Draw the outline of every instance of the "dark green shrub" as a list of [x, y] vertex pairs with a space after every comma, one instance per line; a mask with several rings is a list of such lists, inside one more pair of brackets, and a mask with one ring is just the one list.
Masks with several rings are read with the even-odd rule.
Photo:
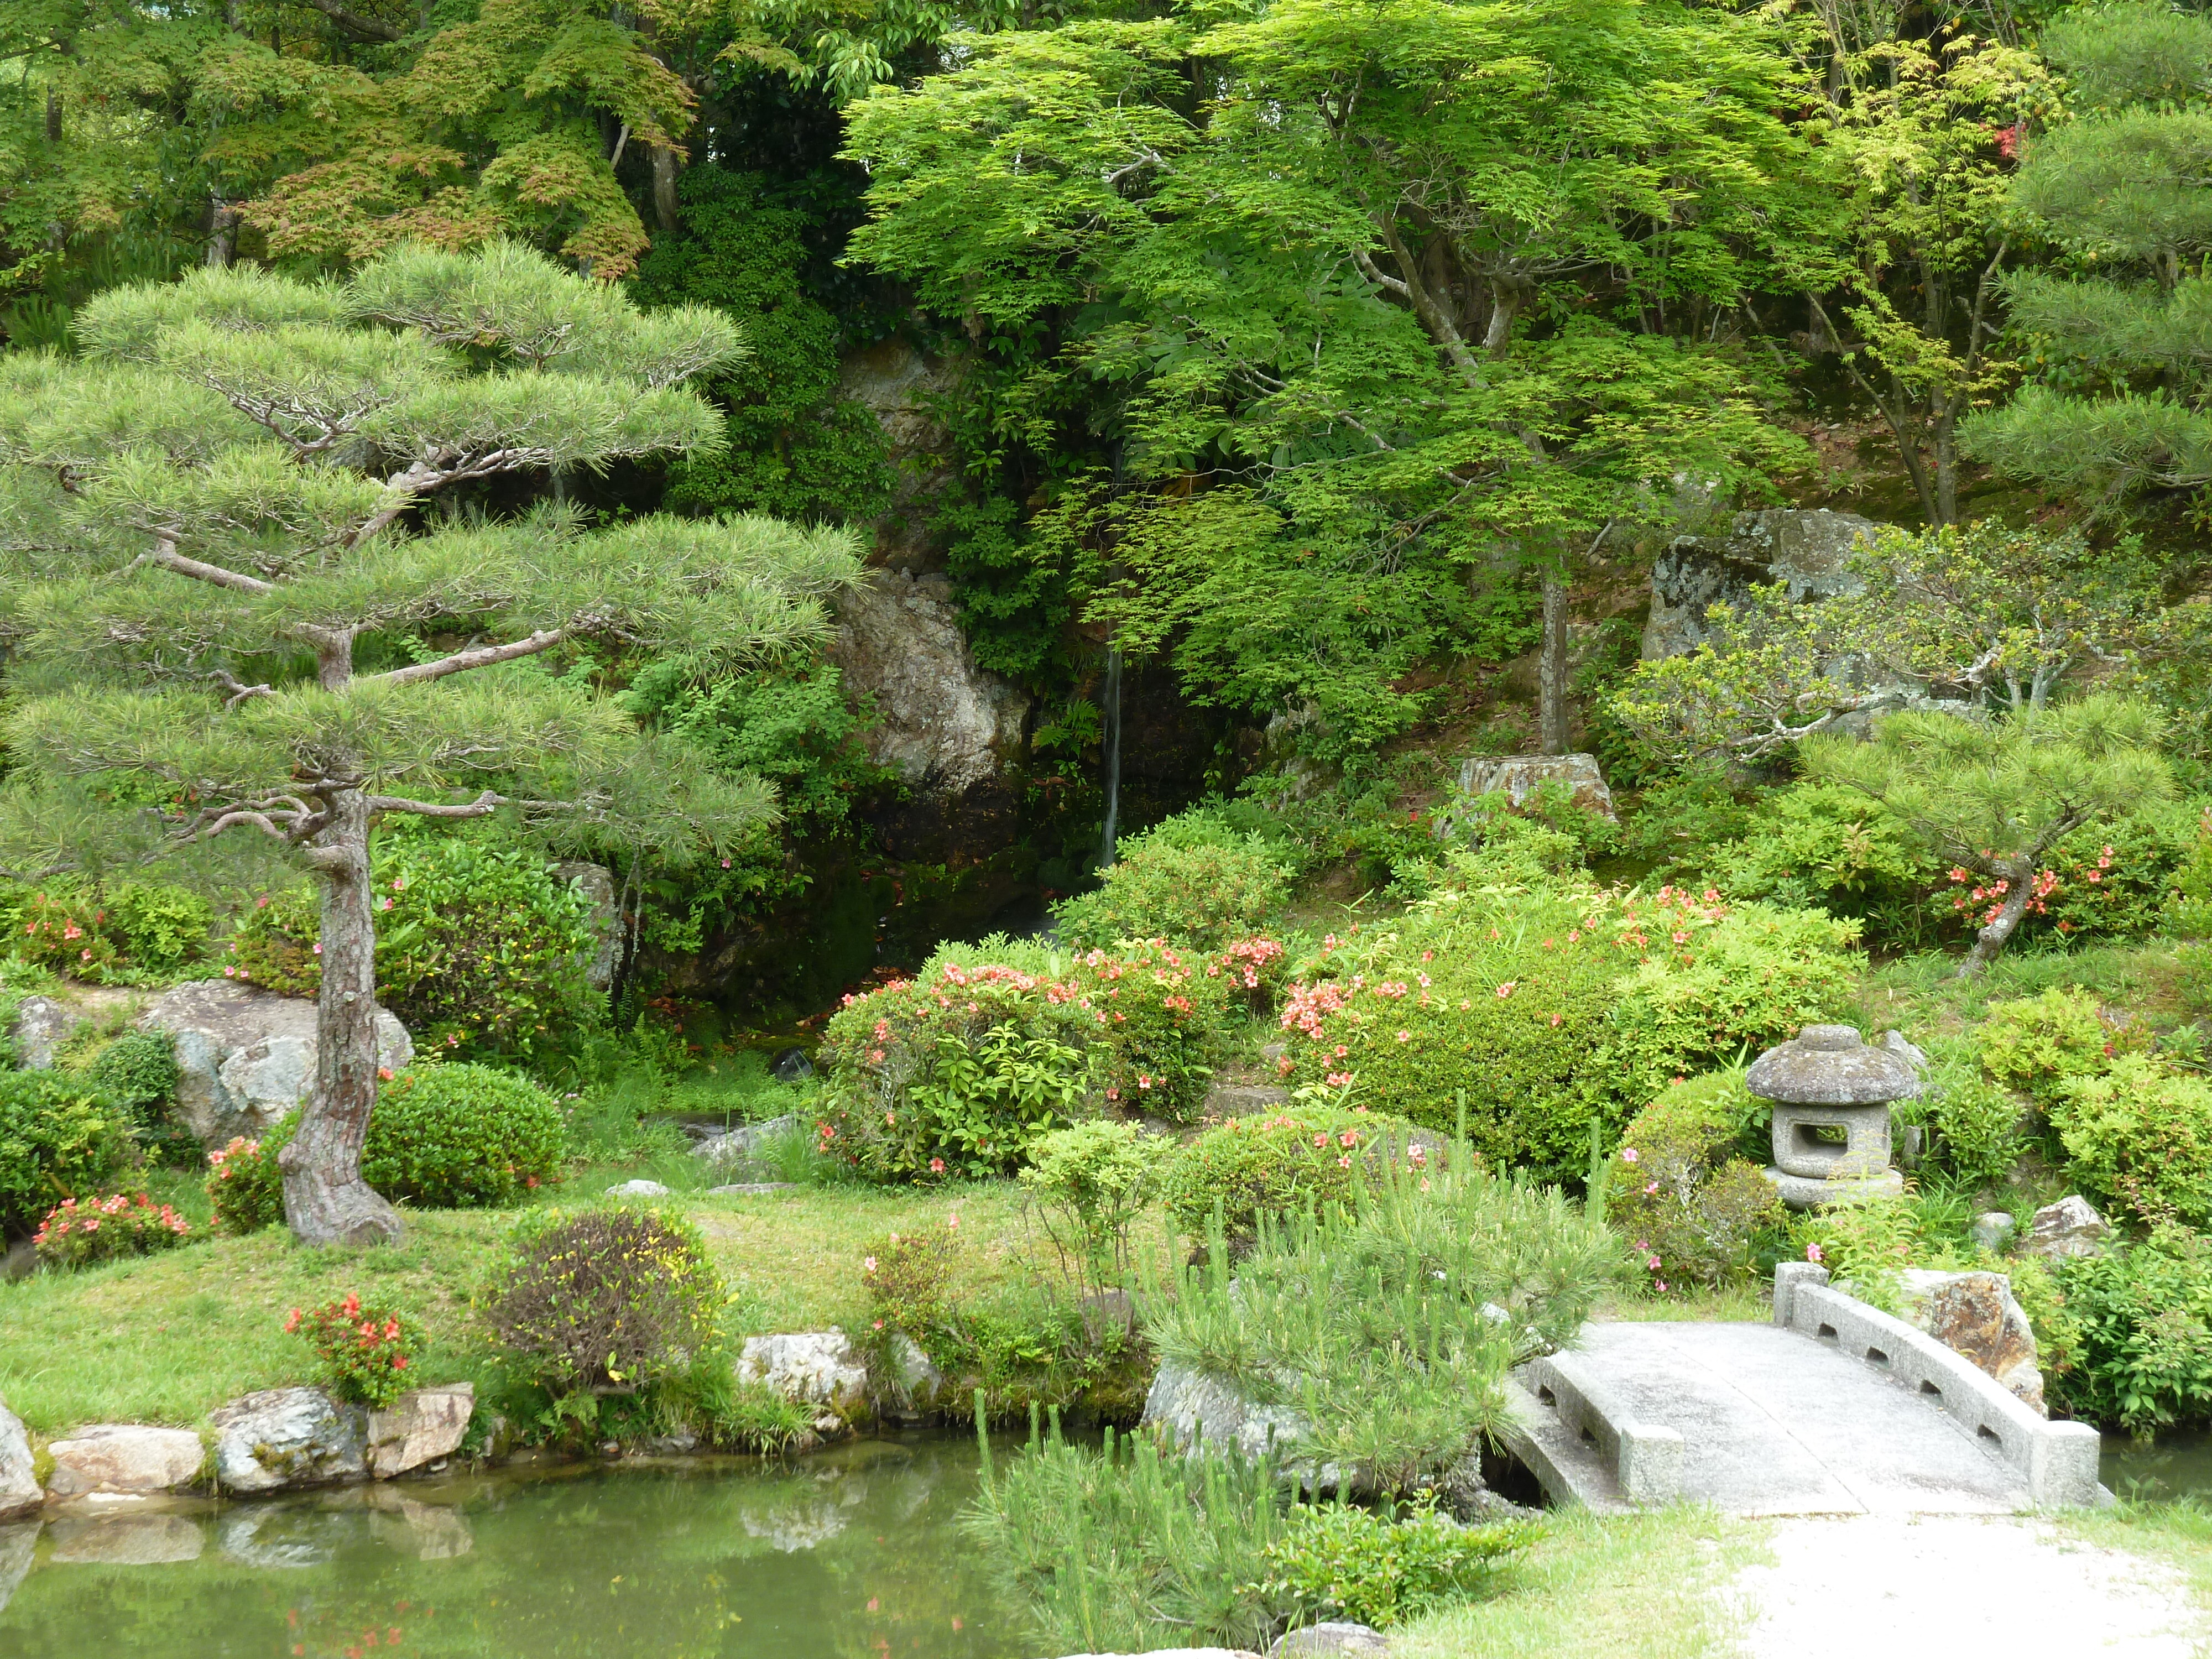
[[[556, 1180], [567, 1152], [567, 1130], [557, 1102], [524, 1079], [489, 1067], [457, 1062], [412, 1067], [381, 1082], [362, 1150], [362, 1174], [370, 1186], [389, 1199], [423, 1208], [495, 1207], [514, 1204], [525, 1192]], [[297, 1129], [298, 1114], [294, 1112], [255, 1140], [234, 1140], [222, 1152], [210, 1154], [208, 1188], [220, 1225], [228, 1232], [247, 1232], [283, 1220], [282, 1182], [276, 1158]]]
[[1961, 1067], [1940, 1073], [1925, 1105], [1936, 1133], [1936, 1156], [1969, 1189], [1993, 1187], [2003, 1181], [2027, 1149], [2022, 1104], [2012, 1093], [1978, 1073]]
[[1705, 880], [1734, 900], [1765, 902], [1784, 908], [1820, 908], [1834, 915], [1879, 919], [1885, 936], [1917, 939], [1925, 928], [1949, 920], [1949, 905], [1921, 915], [1927, 895], [1942, 881], [1943, 866], [1919, 847], [1889, 811], [1863, 793], [1831, 783], [1803, 783], [1760, 798], [1741, 838], [1707, 852], [1698, 860]]
[[[604, 1002], [585, 977], [594, 947], [585, 898], [556, 881], [542, 855], [530, 849], [456, 838], [402, 840], [376, 863], [378, 998], [402, 1020], [423, 1049], [438, 1048], [454, 1057], [539, 1058], [567, 1049], [605, 1014]], [[301, 891], [262, 895], [245, 915], [229, 949], [227, 973], [289, 995], [312, 996], [319, 989], [319, 918], [312, 896]]]
[[152, 1122], [161, 1108], [173, 1099], [179, 1074], [171, 1036], [161, 1032], [132, 1032], [116, 1038], [98, 1051], [86, 1069], [88, 1077], [114, 1101], [139, 1113], [141, 1122]]
[[2053, 986], [2037, 996], [1990, 1003], [1986, 1020], [1975, 1033], [1978, 1054], [1984, 1071], [1999, 1084], [2049, 1103], [2074, 1079], [2099, 1075], [2110, 1065], [2113, 1037], [2100, 1017], [2096, 999], [2087, 994]]
[[16, 1236], [29, 1232], [48, 1212], [66, 1199], [84, 1199], [114, 1184], [114, 1180], [135, 1158], [128, 1114], [88, 1079], [50, 1071], [0, 1073], [0, 1234]]
[[699, 1354], [718, 1346], [716, 1322], [724, 1295], [696, 1230], [680, 1217], [637, 1210], [609, 1209], [529, 1217], [515, 1229], [508, 1260], [485, 1304], [485, 1319], [494, 1346], [510, 1366], [554, 1389], [633, 1393], [687, 1370]]
[[2185, 1228], [2166, 1225], [2154, 1230], [2146, 1243], [2117, 1245], [2102, 1256], [2075, 1258], [2059, 1264], [2057, 1272], [2067, 1313], [2080, 1332], [2073, 1365], [2054, 1380], [2053, 1398], [2080, 1419], [2126, 1428], [2137, 1435], [2212, 1420], [2212, 1237]]
[[1287, 1214], [1348, 1201], [1371, 1170], [1374, 1148], [1405, 1129], [1402, 1122], [1355, 1108], [1310, 1101], [1294, 1103], [1270, 1114], [1228, 1121], [1199, 1135], [1175, 1157], [1163, 1182], [1163, 1198], [1180, 1232], [1203, 1240], [1218, 1210], [1231, 1242], [1249, 1242], [1261, 1216]]
[[2212, 1224], [2212, 1080], [2168, 1070], [2148, 1056], [2131, 1054], [2118, 1056], [2102, 1076], [2076, 1076], [2067, 1083], [2049, 1109], [2077, 1180], [2099, 1196], [2150, 1222], [2179, 1221], [2197, 1228]]
[[1393, 1518], [1341, 1503], [1294, 1506], [1281, 1534], [1266, 1548], [1261, 1590], [1274, 1611], [1297, 1626], [1328, 1621], [1348, 1621], [1384, 1629], [1455, 1601], [1493, 1593], [1505, 1559], [1531, 1546], [1541, 1534], [1539, 1522], [1511, 1520], [1481, 1527], [1464, 1527], [1437, 1511], [1430, 1495]]
[[1749, 1278], [1754, 1272], [1753, 1245], [1762, 1231], [1778, 1227], [1784, 1218], [1776, 1189], [1758, 1164], [1737, 1154], [1747, 1126], [1763, 1115], [1743, 1086], [1741, 1072], [1730, 1070], [1674, 1085], [1630, 1121], [1607, 1173], [1607, 1218], [1627, 1244], [1639, 1281], [1662, 1296]]
[[1164, 939], [1203, 951], [1218, 951], [1242, 939], [1267, 932], [1289, 896], [1290, 867], [1280, 854], [1259, 837], [1238, 835], [1203, 811], [1183, 814], [1119, 844], [1115, 865], [1104, 872], [1099, 890], [1064, 901], [1054, 909], [1060, 938], [1078, 949], [1110, 949], [1122, 940]]

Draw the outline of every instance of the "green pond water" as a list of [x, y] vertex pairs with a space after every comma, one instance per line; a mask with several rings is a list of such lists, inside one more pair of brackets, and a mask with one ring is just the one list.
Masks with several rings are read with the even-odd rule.
[[955, 1517], [976, 1489], [980, 1458], [971, 1439], [863, 1442], [796, 1462], [569, 1468], [387, 1485], [179, 1513], [0, 1528], [0, 1655], [8, 1659], [386, 1659], [690, 1658], [834, 1659], [1034, 1659], [1042, 1647], [990, 1583]]
[[2100, 1460], [2100, 1481], [2118, 1496], [2147, 1501], [2169, 1501], [2187, 1497], [2212, 1503], [2212, 1431], [2198, 1431], [2161, 1436], [2148, 1446], [2123, 1435], [2106, 1434]]

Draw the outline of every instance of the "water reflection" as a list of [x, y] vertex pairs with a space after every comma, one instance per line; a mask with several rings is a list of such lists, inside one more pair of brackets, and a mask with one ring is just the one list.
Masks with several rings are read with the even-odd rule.
[[2212, 1431], [2195, 1431], [2165, 1434], [2146, 1445], [2121, 1434], [2109, 1433], [2104, 1438], [2100, 1474], [2102, 1483], [2118, 1496], [2148, 1501], [2168, 1501], [2186, 1497], [2212, 1502]]
[[975, 1449], [963, 1440], [863, 1443], [797, 1464], [591, 1468], [349, 1488], [258, 1504], [164, 1505], [0, 1528], [0, 1652], [11, 1659], [80, 1659], [88, 1650], [117, 1658], [226, 1659], [234, 1655], [362, 1659], [369, 1653], [455, 1659], [540, 1656], [850, 1659], [1011, 1659], [1036, 1651], [1036, 1641], [994, 1595], [954, 1522], [977, 1480]]

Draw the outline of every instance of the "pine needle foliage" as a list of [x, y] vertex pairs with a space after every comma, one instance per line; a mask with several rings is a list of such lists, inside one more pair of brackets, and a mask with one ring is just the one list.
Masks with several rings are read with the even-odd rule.
[[[79, 359], [26, 355], [0, 361], [0, 640], [10, 659], [4, 738], [15, 766], [0, 795], [6, 854], [17, 868], [70, 867], [131, 840], [149, 857], [238, 829], [260, 831], [323, 878], [323, 1078], [295, 1148], [337, 1188], [350, 1188], [374, 1079], [366, 955], [374, 934], [367, 860], [371, 823], [392, 812], [472, 818], [509, 807], [561, 839], [618, 842], [678, 863], [726, 848], [775, 811], [772, 789], [757, 779], [726, 780], [679, 743], [647, 734], [592, 681], [592, 665], [632, 653], [677, 653], [709, 672], [781, 659], [825, 637], [828, 598], [859, 570], [851, 537], [750, 517], [724, 521], [644, 519], [594, 532], [558, 507], [501, 520], [450, 508], [456, 491], [495, 480], [716, 448], [720, 418], [684, 381], [738, 356], [743, 341], [720, 313], [690, 307], [649, 315], [527, 249], [498, 243], [471, 255], [407, 246], [339, 283], [210, 267], [174, 283], [112, 289], [78, 314]], [[323, 1095], [350, 1099], [342, 1146], [323, 1146]], [[288, 1208], [298, 1230], [313, 1206], [288, 1168]]]
[[1352, 1205], [1264, 1221], [1256, 1248], [1233, 1266], [1217, 1234], [1204, 1266], [1185, 1270], [1172, 1294], [1146, 1307], [1146, 1334], [1163, 1359], [1188, 1366], [1262, 1405], [1288, 1407], [1304, 1426], [1281, 1455], [1304, 1468], [1338, 1466], [1352, 1490], [1398, 1492], [1457, 1462], [1502, 1420], [1504, 1376], [1513, 1364], [1569, 1342], [1615, 1271], [1619, 1248], [1603, 1224], [1553, 1189], [1485, 1174], [1463, 1154], [1450, 1170], [1414, 1176], [1387, 1164], [1382, 1183], [1356, 1188]]

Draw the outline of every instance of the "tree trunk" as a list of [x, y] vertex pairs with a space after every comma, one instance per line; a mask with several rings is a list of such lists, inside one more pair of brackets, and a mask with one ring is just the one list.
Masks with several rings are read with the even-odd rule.
[[678, 170], [677, 152], [672, 146], [654, 146], [651, 152], [653, 198], [657, 227], [663, 234], [674, 234], [679, 228], [677, 188]]
[[317, 1024], [317, 1073], [313, 1097], [296, 1133], [280, 1154], [286, 1218], [295, 1237], [303, 1243], [365, 1245], [396, 1240], [404, 1230], [395, 1208], [364, 1182], [359, 1167], [378, 1083], [374, 963], [374, 930], [367, 799], [356, 787], [334, 790], [330, 798], [332, 821], [316, 838], [311, 857], [321, 880], [321, 981]]
[[1960, 979], [1972, 978], [1983, 973], [1996, 957], [2023, 918], [2033, 893], [2035, 872], [2034, 860], [2027, 860], [2021, 867], [2003, 871], [2001, 878], [2011, 883], [1997, 915], [1978, 932], [1975, 942], [1955, 976]]
[[1567, 705], [1568, 612], [1568, 587], [1563, 574], [1547, 568], [1542, 580], [1542, 630], [1539, 671], [1539, 707], [1540, 751], [1550, 757], [1568, 753], [1569, 729]]
[[210, 230], [205, 250], [204, 264], [210, 268], [228, 268], [234, 259], [236, 234], [241, 216], [241, 210], [217, 197], [212, 203]]

